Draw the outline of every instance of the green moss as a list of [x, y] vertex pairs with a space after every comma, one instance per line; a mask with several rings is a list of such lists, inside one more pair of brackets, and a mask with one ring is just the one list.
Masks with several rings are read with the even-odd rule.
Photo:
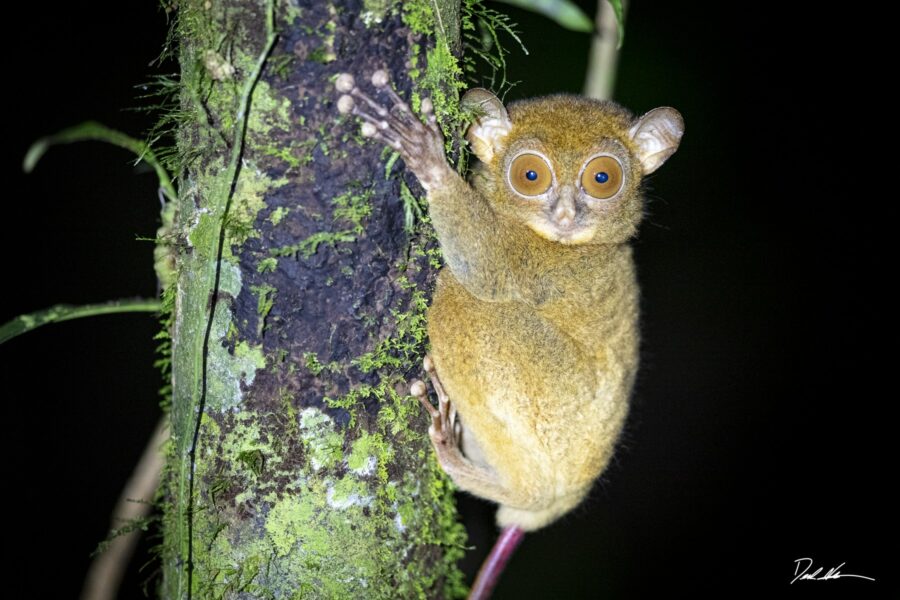
[[342, 221], [352, 225], [351, 229], [357, 236], [362, 234], [364, 230], [363, 221], [372, 214], [371, 200], [374, 194], [373, 190], [369, 189], [360, 192], [351, 189], [343, 194], [331, 200], [331, 204], [333, 207], [333, 219], [338, 222]]
[[307, 58], [310, 61], [322, 64], [326, 64], [336, 59], [336, 56], [331, 48], [323, 46], [323, 47], [314, 48], [308, 53]]
[[259, 232], [254, 227], [259, 212], [266, 207], [264, 199], [266, 192], [270, 193], [289, 182], [286, 178], [273, 180], [253, 165], [248, 163], [242, 170], [233, 196], [228, 218], [228, 243], [232, 245], [241, 245], [250, 237], [259, 237]]
[[391, 447], [380, 434], [362, 433], [364, 434], [353, 442], [351, 452], [347, 460], [349, 468], [361, 476], [371, 475], [378, 468], [379, 478], [386, 482], [387, 478], [387, 466], [393, 458]]
[[[219, 460], [200, 463], [198, 477], [210, 483], [195, 520], [195, 535], [209, 542], [196, 557], [198, 580], [206, 583], [194, 591], [200, 597], [230, 597], [239, 593], [257, 596], [293, 597], [300, 589], [321, 597], [383, 597], [426, 598], [435, 593], [436, 576], [446, 577], [443, 597], [460, 597], [464, 588], [459, 572], [452, 566], [464, 551], [465, 533], [449, 510], [452, 488], [424, 451], [417, 449], [415, 461], [426, 461], [430, 468], [392, 480], [389, 466], [402, 459], [394, 454], [421, 445], [423, 434], [408, 425], [417, 422], [412, 412], [419, 407], [415, 398], [396, 394], [397, 380], [394, 375], [367, 391], [383, 404], [374, 431], [362, 431], [348, 445], [330, 417], [312, 406], [294, 413], [289, 393], [279, 395], [285, 410], [280, 419], [299, 422], [295, 431], [306, 460], [286, 462], [264, 421], [252, 412], [239, 412], [226, 418], [230, 428], [220, 428], [211, 417], [203, 418], [201, 447], [211, 447]], [[434, 555], [421, 549], [430, 546], [440, 550], [442, 566], [431, 565]], [[264, 536], [260, 537], [252, 525], [258, 517], [264, 519]], [[290, 482], [281, 492], [272, 487], [278, 479]], [[397, 565], [396, 556], [415, 557]], [[242, 511], [256, 516], [234, 520]]]
[[247, 341], [242, 341], [235, 345], [235, 357], [242, 360], [251, 361], [256, 369], [264, 369], [266, 366], [266, 361], [262, 351], [261, 345], [257, 345], [251, 346]]
[[261, 450], [257, 449], [241, 451], [237, 457], [239, 461], [252, 471], [257, 477], [262, 474], [265, 466], [265, 455]]
[[439, 123], [445, 134], [448, 155], [454, 146], [459, 147], [458, 131], [464, 118], [459, 109], [459, 93], [466, 87], [463, 68], [457, 56], [459, 48], [459, 36], [455, 27], [443, 27], [443, 23], [455, 23], [460, 19], [456, 3], [447, 3], [437, 6], [441, 12], [435, 13], [435, 5], [427, 0], [412, 0], [403, 4], [403, 21], [412, 31], [427, 34], [436, 33], [435, 45], [425, 50], [425, 68], [423, 69], [422, 47], [415, 43], [411, 48], [409, 75], [416, 85], [410, 103], [414, 111], [420, 111], [422, 97], [431, 97]]
[[334, 247], [339, 243], [347, 243], [356, 241], [356, 237], [352, 232], [346, 231], [329, 232], [325, 231], [321, 231], [313, 234], [296, 244], [273, 249], [270, 251], [273, 256], [300, 256], [307, 259], [317, 253], [319, 247], [324, 244], [330, 247]]
[[149, 517], [140, 517], [127, 519], [118, 526], [111, 529], [108, 533], [106, 539], [99, 543], [92, 555], [92, 557], [107, 551], [112, 543], [115, 539], [133, 532], [147, 532], [151, 525], [156, 524], [159, 520], [159, 516], [151, 516]]
[[[361, 384], [356, 386], [347, 393], [342, 396], [335, 398], [326, 395], [323, 399], [328, 407], [339, 409], [347, 409], [356, 408], [360, 401], [384, 394], [384, 389], [367, 384]], [[355, 413], [351, 411], [351, 427], [355, 422]]]
[[312, 352], [304, 352], [303, 357], [307, 368], [313, 375], [318, 376], [324, 369], [323, 365], [319, 361], [316, 353]]
[[[208, 257], [212, 257], [213, 242], [217, 240], [219, 235], [220, 220], [207, 213], [200, 214], [196, 224], [188, 233], [188, 239], [191, 245], [200, 253]], [[225, 250], [230, 256], [230, 251], [226, 249]]]
[[[463, 116], [459, 109], [459, 94], [466, 86], [462, 76], [463, 72], [459, 62], [446, 43], [437, 42], [434, 47], [427, 50], [426, 55], [427, 67], [423, 76], [417, 82], [419, 89], [431, 98], [434, 106], [435, 114], [440, 115], [439, 121], [445, 130], [451, 130], [462, 121]], [[419, 94], [413, 97], [414, 110], [419, 110]], [[447, 144], [450, 151], [450, 145], [456, 141], [448, 135]]]
[[411, 30], [414, 33], [426, 35], [432, 35], [435, 31], [435, 21], [432, 3], [428, 0], [410, 0], [403, 3], [403, 21]]
[[300, 154], [299, 159], [301, 167], [311, 164], [313, 162], [314, 158], [313, 154], [316, 147], [320, 145], [320, 140], [314, 137], [296, 143], [295, 146]]
[[309, 464], [313, 471], [331, 468], [341, 461], [343, 454], [342, 448], [343, 444], [343, 437], [334, 430], [333, 422], [322, 412], [314, 408], [305, 408], [300, 415], [300, 428], [304, 447], [308, 453]]
[[375, 496], [371, 494], [371, 490], [367, 483], [359, 480], [354, 477], [347, 476], [340, 479], [328, 488], [326, 492], [326, 497], [329, 507], [344, 511], [352, 506], [362, 506], [367, 507], [372, 506], [375, 501]]
[[294, 407], [293, 396], [289, 390], [281, 389], [278, 396], [279, 404], [279, 413], [281, 416], [280, 422], [282, 423], [285, 432], [288, 437], [293, 438], [299, 434], [299, 422], [296, 408]]
[[[248, 387], [253, 383], [257, 369], [265, 368], [266, 361], [260, 346], [251, 346], [245, 340], [237, 343], [232, 354], [227, 347], [216, 341], [210, 344], [207, 362], [208, 374], [207, 412], [214, 412], [232, 410], [240, 406], [243, 398], [242, 384]], [[211, 340], [226, 340], [232, 325], [230, 308], [225, 303], [218, 303], [214, 319]], [[223, 264], [223, 272], [229, 269]]]
[[274, 305], [277, 290], [274, 286], [267, 284], [256, 286], [251, 286], [250, 290], [258, 296], [257, 303], [257, 312], [258, 316], [257, 327], [257, 338], [261, 335], [265, 328], [268, 315]]
[[368, 28], [371, 25], [381, 23], [395, 4], [395, 0], [363, 0], [363, 9], [361, 12], [360, 17]]
[[157, 232], [154, 249], [154, 270], [161, 289], [166, 290], [174, 284], [177, 278], [176, 263], [176, 252], [174, 246], [175, 239], [174, 230], [174, 218], [177, 201], [169, 201], [164, 204], [160, 212], [161, 225]]
[[[268, 538], [277, 556], [291, 556], [296, 572], [305, 574], [297, 579], [314, 584], [319, 597], [328, 598], [351, 597], [374, 597], [389, 591], [384, 580], [380, 581], [382, 570], [386, 565], [386, 549], [378, 539], [377, 530], [362, 515], [363, 507], [352, 503], [342, 510], [335, 510], [327, 503], [327, 491], [315, 485], [309, 494], [282, 499], [273, 506], [267, 517], [265, 526]], [[346, 516], [341, 513], [353, 513]]]
[[[454, 512], [445, 508], [452, 505], [452, 485], [427, 452], [419, 451], [418, 459], [430, 465], [426, 472], [402, 477], [400, 481], [390, 479], [388, 466], [398, 459], [393, 453], [412, 444], [420, 445], [424, 436], [425, 423], [420, 406], [414, 397], [397, 394], [396, 389], [406, 383], [397, 375], [388, 375], [377, 386], [361, 385], [339, 400], [327, 403], [342, 406], [353, 414], [362, 410], [361, 399], [376, 399], [381, 405], [374, 433], [363, 432], [352, 444], [346, 460], [349, 475], [378, 480], [377, 499], [372, 503], [368, 519], [378, 519], [398, 534], [413, 532], [411, 544], [417, 547], [432, 545], [439, 547], [442, 553], [442, 567], [425, 572], [412, 567], [396, 575], [398, 589], [390, 593], [389, 597], [423, 597], [434, 592], [434, 580], [429, 573], [440, 573], [449, 577], [442, 593], [449, 598], [465, 596], [465, 587], [461, 574], [454, 566], [464, 552], [466, 535]], [[351, 504], [368, 504], [371, 500], [351, 485], [333, 486], [332, 507], [336, 499], [356, 497]], [[440, 516], [435, 524], [424, 517], [432, 509]], [[409, 426], [419, 422], [423, 427]]]
[[323, 155], [327, 157], [330, 153], [329, 145], [331, 138], [329, 131], [329, 127], [327, 123], [323, 123], [318, 127], [317, 132], [318, 146]]
[[264, 154], [275, 157], [287, 163], [290, 168], [295, 168], [301, 165], [302, 159], [296, 156], [293, 152], [292, 146], [281, 146], [279, 147], [271, 146], [264, 149]]
[[175, 285], [163, 288], [161, 296], [160, 330], [154, 337], [158, 344], [155, 350], [157, 358], [153, 366], [159, 369], [164, 383], [159, 392], [161, 399], [160, 404], [164, 413], [169, 413], [172, 401], [172, 386], [171, 382], [172, 366], [172, 337], [171, 333], [173, 325], [176, 294], [177, 290]]
[[324, 371], [332, 373], [340, 372], [341, 368], [340, 362], [332, 361], [324, 365], [319, 362], [317, 355], [313, 352], [304, 352], [303, 357], [306, 367], [313, 375], [318, 376]]
[[258, 263], [257, 268], [257, 273], [263, 274], [273, 272], [276, 270], [278, 262], [277, 258], [272, 257], [268, 257], [263, 259]]
[[298, 243], [274, 249], [270, 251], [273, 256], [299, 256], [303, 258], [309, 258], [318, 252], [319, 247], [323, 244], [333, 248], [340, 243], [352, 243], [365, 231], [364, 221], [371, 215], [372, 207], [370, 202], [374, 192], [370, 189], [360, 191], [357, 184], [346, 192], [332, 199], [330, 203], [333, 207], [332, 220], [336, 225], [342, 225], [351, 227], [332, 231], [319, 231], [312, 234]]
[[278, 206], [270, 213], [269, 220], [273, 226], [278, 226], [282, 220], [290, 211], [290, 209], [282, 206]]
[[265, 80], [260, 80], [254, 89], [251, 102], [252, 109], [248, 116], [248, 145], [250, 149], [264, 151], [270, 145], [270, 140], [275, 137], [273, 129], [277, 129], [278, 133], [287, 134], [292, 130], [291, 109], [291, 102], [286, 96], [275, 93], [269, 84]]
[[424, 199], [418, 198], [412, 194], [405, 182], [401, 182], [400, 187], [400, 197], [403, 204], [404, 216], [404, 228], [407, 234], [412, 234], [414, 230], [416, 222], [425, 219], [425, 212], [424, 214], [425, 204]]
[[412, 289], [408, 309], [404, 311], [391, 310], [394, 321], [393, 335], [379, 342], [373, 351], [364, 354], [350, 361], [364, 372], [369, 373], [386, 367], [399, 368], [409, 364], [417, 357], [422, 355], [427, 337], [427, 300], [424, 292], [413, 287], [405, 277], [398, 277], [398, 283], [401, 288]]
[[292, 54], [283, 54], [270, 57], [268, 64], [268, 68], [278, 77], [282, 79], [287, 79], [293, 69], [297, 57]]
[[282, 2], [280, 5], [280, 9], [282, 13], [281, 17], [289, 28], [293, 26], [295, 21], [302, 20], [304, 9], [294, 2]]
[[[232, 245], [242, 245], [250, 237], [260, 237], [254, 226], [258, 213], [266, 206], [264, 198], [266, 193], [286, 184], [288, 180], [284, 178], [273, 180], [251, 164], [242, 170], [236, 186], [228, 216], [227, 229], [227, 242], [223, 250], [223, 257], [233, 259]], [[205, 256], [212, 258], [218, 245], [221, 217], [212, 212], [208, 211], [200, 214], [196, 222], [188, 231], [188, 238], [192, 246]], [[217, 190], [224, 184], [217, 178], [221, 175], [212, 168], [205, 177], [201, 177], [201, 185], [208, 186], [204, 189]]]
[[[410, 49], [410, 57], [408, 61], [408, 67], [407, 74], [414, 82], [419, 80], [422, 77], [421, 66], [422, 59], [421, 58], [422, 47], [418, 44], [413, 44]], [[413, 103], [420, 100], [419, 96], [414, 91], [413, 98]]]
[[443, 256], [438, 248], [434, 247], [426, 250], [426, 254], [428, 257], [429, 266], [435, 269], [440, 269], [443, 265]]

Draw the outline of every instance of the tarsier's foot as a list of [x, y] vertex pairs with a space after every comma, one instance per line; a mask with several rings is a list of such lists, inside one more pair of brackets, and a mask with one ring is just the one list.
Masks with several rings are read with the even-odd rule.
[[433, 406], [429, 400], [425, 383], [420, 380], [414, 381], [410, 388], [411, 394], [417, 397], [430, 415], [432, 420], [429, 433], [440, 466], [460, 488], [483, 498], [502, 504], [524, 505], [528, 503], [529, 498], [521, 499], [506, 488], [493, 469], [474, 464], [463, 454], [461, 447], [461, 427], [454, 407], [444, 389], [430, 357], [426, 356], [423, 362], [423, 366], [433, 386], [438, 399], [438, 407]]
[[414, 115], [408, 104], [398, 96], [390, 84], [387, 70], [378, 70], [371, 76], [371, 83], [378, 90], [387, 94], [391, 102], [391, 107], [387, 108], [360, 90], [353, 76], [347, 73], [340, 74], [335, 83], [336, 90], [341, 93], [337, 106], [340, 113], [356, 115], [364, 121], [361, 131], [364, 136], [373, 137], [398, 151], [408, 166], [416, 175], [426, 191], [439, 184], [449, 168], [444, 157], [443, 138], [436, 121], [431, 100], [427, 98], [423, 99], [420, 107], [424, 122]]
[[459, 444], [459, 431], [456, 420], [456, 411], [445, 391], [438, 377], [431, 358], [427, 355], [422, 363], [435, 390], [438, 400], [438, 407], [433, 406], [428, 398], [425, 384], [420, 379], [413, 382], [410, 389], [411, 393], [419, 399], [432, 418], [432, 423], [428, 431], [442, 467], [446, 461], [457, 461], [463, 459]]

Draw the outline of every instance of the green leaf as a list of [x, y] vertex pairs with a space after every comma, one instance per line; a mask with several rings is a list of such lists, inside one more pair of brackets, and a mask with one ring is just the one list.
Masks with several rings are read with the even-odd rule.
[[161, 303], [155, 299], [131, 299], [129, 300], [119, 300], [107, 303], [77, 306], [65, 305], [57, 305], [44, 310], [19, 316], [0, 326], [0, 344], [22, 334], [46, 324], [99, 315], [134, 312], [160, 312]]
[[152, 167], [155, 171], [159, 180], [159, 186], [170, 200], [176, 199], [177, 195], [169, 175], [159, 162], [148, 144], [96, 122], [89, 121], [61, 131], [55, 134], [38, 139], [29, 149], [23, 161], [23, 169], [26, 173], [30, 173], [49, 148], [55, 145], [89, 140], [102, 141], [127, 149], [137, 155], [138, 162], [142, 160]]
[[579, 32], [590, 32], [594, 29], [592, 20], [575, 4], [568, 0], [497, 0], [529, 11], [541, 14], [553, 20], [562, 27]]
[[622, 0], [608, 0], [614, 11], [616, 18], [618, 30], [618, 40], [617, 49], [621, 49], [624, 39], [624, 25], [625, 21], [623, 4]]

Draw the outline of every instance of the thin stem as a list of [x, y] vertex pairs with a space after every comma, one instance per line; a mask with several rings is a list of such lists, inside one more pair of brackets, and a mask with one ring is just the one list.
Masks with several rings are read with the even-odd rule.
[[29, 174], [49, 148], [54, 145], [89, 140], [103, 141], [120, 147], [130, 151], [136, 155], [138, 161], [143, 161], [153, 168], [158, 178], [159, 185], [168, 199], [174, 201], [177, 197], [177, 193], [169, 175], [156, 156], [148, 143], [131, 137], [123, 133], [96, 122], [89, 121], [61, 131], [53, 135], [42, 138], [35, 142], [29, 149], [23, 161], [23, 170]]
[[5, 342], [17, 336], [47, 324], [100, 315], [136, 312], [159, 312], [161, 308], [160, 301], [153, 299], [135, 299], [131, 300], [119, 300], [107, 303], [76, 306], [60, 304], [40, 311], [19, 316], [0, 326], [0, 344]]
[[511, 557], [521, 542], [524, 536], [524, 531], [516, 526], [507, 526], [501, 532], [491, 551], [481, 567], [470, 592], [467, 600], [487, 600], [491, 595], [500, 577]]
[[618, 50], [619, 30], [615, 12], [609, 0], [599, 0], [595, 23], [596, 27], [593, 36], [584, 90], [584, 95], [601, 100], [607, 100], [612, 98], [615, 82], [619, 54]]
[[[163, 456], [161, 447], [169, 437], [168, 426], [168, 419], [164, 417], [158, 424], [152, 437], [146, 446], [138, 464], [123, 490], [112, 515], [111, 526], [112, 531], [121, 523], [127, 523], [147, 517], [153, 507], [152, 500], [158, 486], [163, 465]], [[140, 529], [135, 529], [112, 539], [107, 549], [94, 559], [87, 574], [81, 596], [81, 600], [114, 600], [118, 595], [120, 584], [140, 536]]]

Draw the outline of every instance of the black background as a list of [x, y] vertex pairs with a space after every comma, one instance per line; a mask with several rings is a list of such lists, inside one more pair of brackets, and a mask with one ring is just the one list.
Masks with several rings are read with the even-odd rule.
[[[563, 521], [528, 537], [502, 580], [496, 598], [631, 598], [657, 595], [715, 597], [777, 591], [803, 596], [885, 597], [896, 585], [896, 544], [891, 446], [895, 327], [891, 151], [891, 116], [876, 98], [889, 75], [878, 71], [873, 16], [858, 24], [853, 15], [772, 5], [635, 1], [631, 7], [616, 96], [637, 113], [668, 104], [682, 111], [688, 128], [681, 149], [651, 180], [649, 216], [635, 245], [643, 294], [643, 365], [621, 450], [587, 503]], [[166, 18], [153, 1], [20, 6], [7, 61], [5, 175], [2, 320], [59, 302], [76, 304], [155, 293], [151, 243], [135, 239], [154, 236], [159, 210], [153, 175], [135, 173], [127, 152], [94, 142], [53, 149], [30, 177], [20, 174], [20, 160], [33, 139], [90, 118], [138, 136], [152, 123], [152, 116], [122, 110], [140, 104], [135, 86], [177, 66], [150, 67], [165, 38]], [[75, 598], [92, 549], [104, 535], [114, 501], [157, 421], [160, 377], [152, 366], [157, 324], [147, 315], [102, 317], [45, 327], [0, 347], [4, 381], [7, 547], [14, 557], [3, 588], [26, 595]], [[589, 38], [512, 10], [531, 55], [514, 52], [509, 78], [522, 81], [507, 98], [580, 89]], [[493, 540], [492, 507], [465, 497], [460, 501], [474, 547], [465, 564], [472, 573]], [[876, 584], [854, 579], [790, 584], [796, 558], [877, 578]], [[131, 572], [121, 598], [141, 598], [140, 585], [155, 566]]]

